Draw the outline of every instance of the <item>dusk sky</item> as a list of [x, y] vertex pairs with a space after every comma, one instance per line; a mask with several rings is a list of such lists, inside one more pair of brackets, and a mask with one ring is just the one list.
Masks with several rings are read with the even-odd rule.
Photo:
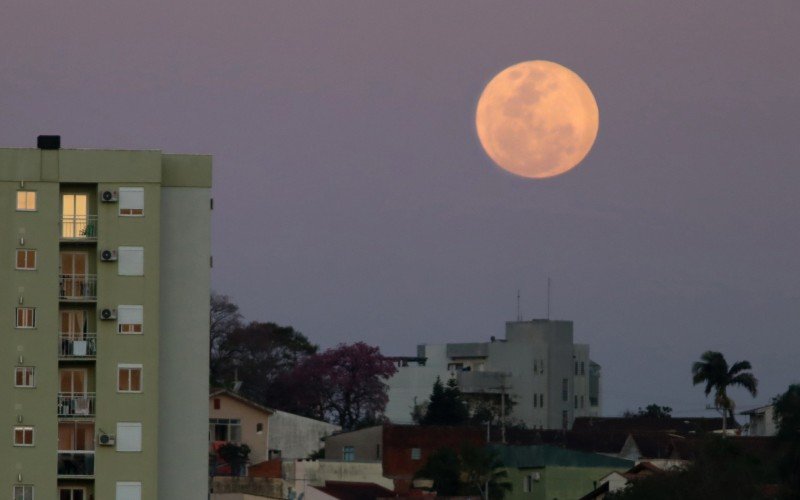
[[[169, 1], [109, 2], [12, 0], [4, 5], [0, 26], [0, 147], [34, 147], [37, 134], [61, 134], [64, 148], [157, 149], [172, 153], [206, 153], [214, 155], [213, 287], [238, 303], [247, 319], [292, 325], [322, 347], [359, 340], [378, 345], [386, 355], [415, 355], [417, 343], [485, 341], [504, 334], [504, 321], [515, 319], [518, 288], [525, 319], [546, 315], [546, 279], [552, 277], [552, 318], [574, 320], [576, 341], [591, 344], [591, 357], [603, 366], [603, 411], [608, 416], [651, 403], [672, 406], [677, 416], [700, 415], [712, 400], [691, 384], [690, 365], [706, 350], [721, 350], [729, 360], [750, 359], [761, 386], [756, 400], [737, 388], [730, 393], [740, 410], [766, 402], [800, 378], [800, 168], [800, 4], [795, 0], [766, 2], [688, 1], [651, 2], [303, 1]], [[600, 111], [600, 128], [592, 151], [578, 167], [556, 178], [532, 180], [498, 169], [482, 150], [475, 129], [475, 108], [482, 90], [493, 76], [511, 64], [539, 59], [557, 62], [578, 73], [591, 88]]]

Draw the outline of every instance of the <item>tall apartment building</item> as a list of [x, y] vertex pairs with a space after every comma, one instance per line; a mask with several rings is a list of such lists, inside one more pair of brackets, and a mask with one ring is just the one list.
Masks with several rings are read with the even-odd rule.
[[389, 401], [386, 412], [388, 418], [394, 423], [407, 423], [415, 405], [422, 403], [430, 397], [432, 386], [438, 376], [443, 382], [455, 377], [461, 391], [469, 400], [500, 400], [504, 392], [513, 403], [507, 417], [521, 421], [529, 428], [562, 429], [571, 427], [574, 418], [581, 416], [598, 416], [600, 412], [600, 366], [589, 358], [589, 345], [573, 343], [573, 325], [571, 321], [557, 321], [536, 319], [531, 321], [506, 322], [506, 338], [482, 343], [458, 343], [439, 345], [419, 345], [416, 357], [395, 358], [398, 371], [389, 381]]
[[43, 136], [37, 149], [0, 149], [0, 356], [0, 465], [0, 498], [80, 500], [207, 499], [208, 309], [209, 302], [211, 157], [164, 154], [158, 151], [62, 150], [58, 136]]

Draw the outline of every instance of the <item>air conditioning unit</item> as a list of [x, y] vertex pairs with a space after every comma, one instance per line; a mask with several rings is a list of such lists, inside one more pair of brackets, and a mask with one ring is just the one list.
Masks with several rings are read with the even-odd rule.
[[98, 444], [102, 446], [111, 446], [115, 445], [115, 436], [113, 435], [106, 434], [101, 432], [99, 435], [98, 440]]
[[100, 257], [102, 261], [106, 262], [117, 261], [118, 257], [117, 252], [116, 250], [102, 250]]
[[118, 193], [119, 192], [115, 191], [106, 190], [101, 192], [100, 198], [102, 202], [109, 203], [113, 203], [118, 201]]
[[103, 320], [113, 320], [117, 319], [117, 310], [115, 309], [105, 308], [100, 311], [100, 319]]

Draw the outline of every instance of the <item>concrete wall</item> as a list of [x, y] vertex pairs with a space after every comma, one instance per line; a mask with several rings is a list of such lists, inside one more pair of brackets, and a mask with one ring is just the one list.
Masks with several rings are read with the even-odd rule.
[[344, 448], [350, 446], [354, 448], [354, 462], [380, 461], [382, 456], [382, 451], [380, 448], [383, 443], [383, 426], [374, 426], [368, 428], [332, 435], [325, 439], [325, 460], [344, 460]]
[[328, 459], [317, 461], [300, 460], [296, 461], [284, 461], [283, 466], [285, 484], [298, 494], [305, 493], [307, 486], [323, 486], [326, 481], [341, 481], [374, 483], [389, 489], [394, 489], [394, 481], [383, 476], [383, 470], [381, 462], [346, 462]]
[[280, 451], [280, 458], [290, 460], [307, 458], [311, 454], [323, 448], [325, 444], [322, 439], [340, 430], [339, 426], [325, 422], [281, 411], [276, 411], [269, 419], [270, 429], [267, 449]]

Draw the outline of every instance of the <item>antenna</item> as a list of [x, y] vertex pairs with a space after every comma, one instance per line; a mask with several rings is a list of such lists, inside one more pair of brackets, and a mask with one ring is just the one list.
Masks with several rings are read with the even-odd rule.
[[520, 308], [520, 291], [518, 288], [517, 293], [517, 321], [521, 321], [522, 319]]
[[549, 276], [547, 278], [547, 317], [546, 315], [547, 320], [550, 320], [551, 302], [551, 280]]

